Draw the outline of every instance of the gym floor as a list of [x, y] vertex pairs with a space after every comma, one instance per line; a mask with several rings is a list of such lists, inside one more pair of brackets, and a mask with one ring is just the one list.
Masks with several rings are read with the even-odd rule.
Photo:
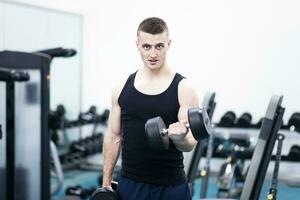
[[[72, 186], [81, 185], [86, 188], [97, 186], [98, 182], [97, 179], [99, 175], [99, 172], [91, 171], [87, 171], [73, 170], [64, 173], [64, 179], [65, 177], [64, 185], [64, 189], [62, 190], [56, 195], [51, 198], [51, 200], [62, 200], [64, 196], [64, 191], [68, 186]], [[299, 199], [300, 189], [296, 188], [289, 187], [283, 183], [279, 181], [278, 188], [277, 199], [284, 200], [294, 200]], [[216, 181], [215, 177], [211, 177], [209, 183], [207, 195], [207, 198], [215, 198], [216, 196], [217, 190], [215, 186]], [[263, 186], [261, 193], [260, 200], [266, 200], [268, 191], [271, 183], [270, 180], [266, 180]], [[199, 199], [200, 188], [201, 180], [197, 179], [195, 182], [194, 188], [195, 194], [194, 192], [193, 200]], [[53, 178], [52, 182], [53, 186], [55, 184], [55, 180]]]

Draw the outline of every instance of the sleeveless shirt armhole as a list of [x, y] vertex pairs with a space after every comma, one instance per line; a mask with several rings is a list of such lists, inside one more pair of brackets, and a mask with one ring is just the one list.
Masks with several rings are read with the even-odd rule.
[[177, 82], [177, 93], [179, 89], [179, 84], [183, 79], [187, 79], [187, 78], [178, 73], [176, 74], [177, 78], [176, 76]]
[[118, 99], [118, 103], [120, 107], [120, 99], [123, 94], [125, 89], [129, 83], [136, 74], [138, 70], [137, 71], [131, 74], [130, 74], [125, 83], [120, 93]]
[[177, 96], [177, 101], [180, 108], [180, 104], [179, 101], [180, 103], [179, 98], [179, 86], [180, 82], [184, 79], [188, 79], [187, 78], [178, 73], [177, 72], [178, 77], [177, 75], [177, 92], [176, 90]]

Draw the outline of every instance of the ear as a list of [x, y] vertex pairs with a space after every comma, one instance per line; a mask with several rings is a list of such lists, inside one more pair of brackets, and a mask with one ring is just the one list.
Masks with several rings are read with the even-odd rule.
[[168, 44], [168, 50], [171, 44], [171, 40], [170, 38], [167, 44]]
[[137, 38], [136, 43], [136, 47], [139, 48], [139, 42]]

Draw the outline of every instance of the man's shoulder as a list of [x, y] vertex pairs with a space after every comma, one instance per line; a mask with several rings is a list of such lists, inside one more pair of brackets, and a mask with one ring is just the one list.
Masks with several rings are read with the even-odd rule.
[[191, 82], [183, 76], [181, 77], [183, 77], [181, 81], [180, 81], [178, 86], [179, 88], [179, 90], [186, 90], [193, 89], [193, 86]]
[[193, 104], [198, 101], [197, 93], [196, 92], [193, 85], [190, 81], [186, 79], [182, 79], [179, 83], [178, 88], [178, 96], [180, 104], [182, 103], [185, 104]]
[[132, 78], [132, 76], [134, 76], [136, 72], [130, 74], [126, 77], [123, 77], [119, 78], [119, 80], [114, 84], [112, 92], [112, 96], [117, 100], [119, 97], [125, 85], [130, 78]]

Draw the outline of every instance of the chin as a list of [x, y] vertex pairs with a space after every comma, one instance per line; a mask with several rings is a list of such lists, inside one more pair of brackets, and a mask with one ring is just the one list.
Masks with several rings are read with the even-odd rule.
[[147, 65], [147, 68], [151, 70], [154, 70], [162, 68], [161, 67], [161, 65]]

